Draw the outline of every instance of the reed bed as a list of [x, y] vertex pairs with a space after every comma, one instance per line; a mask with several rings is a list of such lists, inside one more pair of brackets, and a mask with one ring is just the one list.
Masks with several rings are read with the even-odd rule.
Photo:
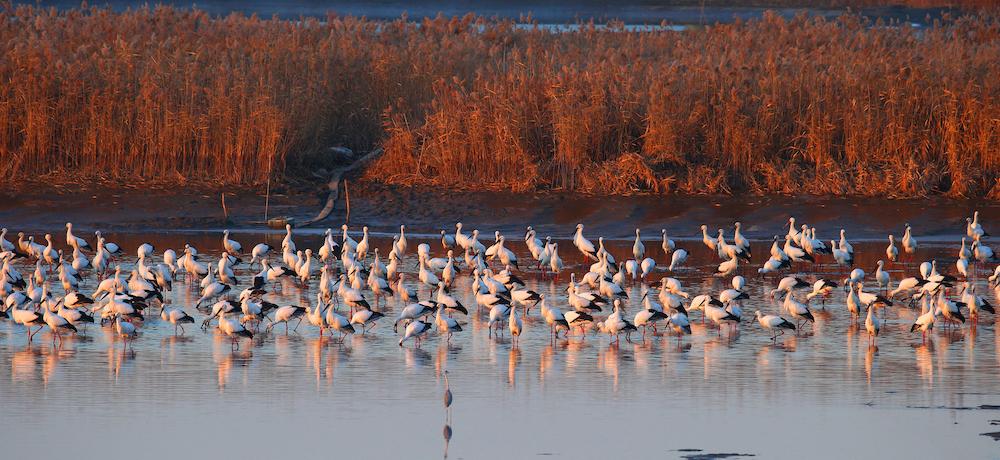
[[383, 22], [340, 16], [292, 21], [242, 16], [211, 17], [203, 12], [157, 7], [118, 13], [96, 8], [62, 11], [26, 6], [0, 8], [0, 39], [6, 51], [0, 63], [0, 157], [0, 180], [11, 185], [25, 177], [185, 182], [198, 181], [250, 185], [287, 177], [327, 165], [331, 145], [362, 151], [382, 147], [386, 153], [365, 172], [365, 179], [392, 184], [523, 191], [553, 189], [598, 193], [796, 193], [906, 197], [932, 195], [1000, 198], [1000, 19], [988, 11], [946, 18], [922, 29], [902, 24], [874, 24], [850, 15], [831, 20], [802, 16], [787, 20], [772, 14], [758, 20], [679, 31], [642, 32], [585, 24], [564, 33], [513, 22], [472, 17]]

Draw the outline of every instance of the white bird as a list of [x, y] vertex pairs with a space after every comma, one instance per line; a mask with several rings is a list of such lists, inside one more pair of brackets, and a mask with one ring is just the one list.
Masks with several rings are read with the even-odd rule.
[[960, 257], [956, 262], [956, 270], [966, 278], [970, 277], [968, 271], [970, 263], [968, 259], [964, 257]]
[[356, 249], [356, 256], [358, 260], [362, 260], [366, 259], [368, 251], [370, 247], [369, 238], [369, 231], [367, 226], [363, 226], [363, 235], [361, 241], [358, 242]]
[[796, 288], [802, 288], [811, 286], [811, 284], [795, 276], [787, 276], [778, 281], [778, 287], [770, 291], [771, 298], [773, 299], [776, 294], [782, 291], [790, 291]]
[[442, 247], [447, 250], [456, 248], [456, 239], [452, 236], [447, 234], [445, 230], [441, 230], [441, 239]]
[[131, 343], [137, 336], [137, 330], [136, 326], [127, 320], [123, 321], [121, 316], [115, 317], [115, 330], [120, 338], [122, 339], [123, 349]]
[[740, 222], [735, 222], [734, 227], [735, 227], [733, 240], [735, 245], [743, 252], [749, 256], [751, 252], [750, 244], [748, 240], [742, 235], [742, 227]]
[[342, 274], [340, 276], [340, 281], [337, 292], [341, 300], [353, 311], [359, 309], [370, 309], [371, 307], [360, 290], [350, 287], [346, 281], [346, 275]]
[[212, 276], [212, 272], [210, 267], [207, 277], [211, 277], [209, 283], [203, 288], [201, 293], [202, 295], [196, 303], [196, 307], [208, 300], [222, 295], [227, 293], [231, 290], [232, 286], [218, 281]]
[[58, 257], [58, 252], [54, 248], [51, 234], [46, 234], [45, 238], [48, 244], [41, 249], [41, 255], [40, 259], [44, 259], [50, 266], [54, 265]]
[[[334, 308], [327, 308], [326, 311], [325, 322], [327, 327], [341, 334], [340, 342], [342, 343], [348, 335], [353, 335], [356, 331], [353, 325], [353, 321], [348, 319], [346, 316], [339, 314]], [[363, 315], [357, 319], [363, 320], [357, 324], [362, 324], [369, 319], [371, 315]]]
[[840, 231], [840, 238], [839, 245], [840, 249], [847, 252], [852, 255], [853, 259], [854, 250], [853, 246], [849, 243], [846, 237], [846, 232], [843, 228]]
[[900, 281], [895, 289], [889, 293], [889, 297], [895, 297], [897, 294], [919, 288], [927, 284], [927, 281], [923, 279], [919, 279], [915, 277], [908, 277]]
[[758, 273], [762, 274], [775, 273], [788, 266], [787, 262], [780, 259], [772, 256], [758, 269]]
[[653, 327], [655, 332], [655, 323], [661, 320], [665, 320], [669, 318], [662, 310], [643, 308], [637, 312], [633, 319], [633, 323], [636, 328], [642, 327], [642, 336], [644, 340], [646, 331], [649, 327]]
[[644, 281], [647, 276], [652, 273], [655, 268], [656, 264], [654, 258], [646, 258], [641, 261], [640, 267], [640, 278]]
[[[86, 250], [90, 250], [91, 248], [88, 242], [81, 238], [75, 236], [72, 231], [72, 223], [66, 222], [66, 239], [67, 245], [75, 249]], [[12, 249], [2, 249], [5, 250], [13, 250]]]
[[271, 330], [275, 324], [284, 323], [286, 330], [286, 335], [288, 332], [288, 323], [295, 318], [299, 320], [293, 331], [297, 330], [298, 326], [302, 321], [302, 318], [308, 315], [307, 308], [294, 305], [288, 305], [286, 306], [281, 306], [274, 311], [274, 319], [270, 321], [267, 327], [267, 331]]
[[983, 237], [989, 236], [984, 230], [979, 222], [978, 218], [979, 212], [974, 210], [973, 219], [966, 218], [967, 222], [967, 236], [977, 240]]
[[454, 239], [456, 243], [461, 247], [466, 250], [471, 249], [471, 245], [472, 243], [470, 238], [462, 232], [463, 224], [459, 221], [456, 225], [456, 230]]
[[815, 262], [815, 258], [801, 248], [793, 245], [793, 240], [792, 236], [786, 236], [785, 244], [782, 250], [794, 262], [802, 262], [806, 261], [811, 262]]
[[409, 304], [401, 310], [394, 323], [394, 332], [398, 332], [398, 326], [400, 322], [405, 322], [404, 326], [410, 322], [422, 317], [429, 315], [435, 312], [437, 308], [437, 302], [430, 300]]
[[[282, 241], [281, 248], [288, 251], [295, 252], [297, 248], [293, 240], [292, 225], [290, 224], [285, 224], [286, 233]], [[344, 227], [345, 236], [346, 234], [346, 224]]]
[[446, 342], [450, 340], [454, 332], [462, 331], [462, 327], [456, 319], [444, 313], [444, 306], [438, 303], [438, 306], [435, 320], [435, 324], [437, 325], [439, 334], [446, 334], [447, 336]]
[[993, 274], [988, 277], [988, 280], [993, 287], [995, 288], [1000, 282], [1000, 265], [998, 265], [995, 269], [993, 273]]
[[511, 333], [513, 347], [517, 347], [519, 343], [519, 339], [523, 331], [523, 324], [521, 318], [517, 314], [517, 310], [511, 307], [508, 320], [508, 326]]
[[445, 292], [445, 287], [444, 283], [439, 282], [436, 298], [436, 302], [444, 308], [459, 311], [465, 314], [468, 314], [468, 310], [455, 298]]
[[858, 298], [862, 305], [869, 307], [874, 306], [875, 308], [892, 306], [893, 302], [889, 299], [877, 294], [866, 292], [864, 290], [864, 284], [860, 282], [856, 282], [856, 291]]
[[238, 242], [234, 240], [230, 239], [230, 232], [227, 228], [223, 233], [223, 247], [228, 253], [233, 254], [240, 254], [242, 251], [242, 245]]
[[671, 262], [668, 268], [668, 271], [673, 271], [678, 268], [682, 266], [688, 257], [688, 252], [683, 249], [676, 249], [672, 255]]
[[907, 223], [905, 226], [905, 231], [901, 241], [903, 248], [905, 253], [910, 254], [914, 253], [918, 246], [916, 239], [912, 235], [911, 226]]
[[770, 332], [772, 333], [772, 342], [780, 335], [784, 335], [784, 329], [796, 330], [796, 326], [781, 316], [775, 315], [762, 315], [760, 311], [755, 311], [755, 316], [759, 324]]
[[674, 241], [667, 236], [666, 229], [661, 229], [661, 247], [665, 255], [669, 255], [674, 251], [676, 247]]
[[234, 319], [230, 319], [227, 312], [223, 312], [219, 319], [219, 329], [231, 339], [234, 349], [239, 347], [238, 339], [242, 338], [253, 339], [253, 333], [245, 328], [243, 324]]
[[0, 251], [5, 252], [15, 252], [15, 245], [6, 239], [6, 235], [8, 232], [8, 228], [0, 228]]
[[573, 239], [574, 244], [584, 257], [597, 261], [596, 249], [592, 242], [583, 236], [583, 229], [584, 227], [582, 223], [578, 223], [576, 229], [577, 229]]
[[701, 225], [702, 236], [702, 240], [705, 245], [713, 252], [717, 252], [717, 241], [709, 236], [707, 230], [707, 225]]
[[686, 312], [683, 307], [679, 307], [679, 308], [672, 310], [669, 315], [668, 322], [671, 328], [678, 336], [678, 341], [682, 335], [690, 335], [692, 332], [689, 319]]
[[855, 290], [855, 283], [848, 283], [848, 292], [846, 300], [846, 306], [853, 320], [859, 319], [863, 306], [862, 302], [860, 299], [857, 292]]
[[194, 323], [194, 318], [189, 315], [180, 308], [170, 307], [164, 307], [161, 311], [161, 319], [170, 323], [175, 326], [175, 335], [179, 327], [182, 333], [184, 333], [183, 323]]
[[961, 241], [961, 246], [958, 255], [959, 258], [971, 259], [974, 256], [971, 249], [968, 248], [966, 242], [967, 239], [964, 236]]
[[633, 252], [634, 260], [638, 261], [643, 259], [645, 252], [645, 247], [640, 238], [640, 229], [637, 228], [635, 231], [635, 239], [632, 250]]
[[65, 318], [62, 317], [56, 314], [49, 308], [43, 307], [43, 320], [50, 330], [53, 335], [53, 342], [57, 337], [61, 345], [62, 339], [62, 331], [68, 331], [77, 332], [77, 328]]
[[405, 225], [400, 225], [400, 234], [398, 239], [395, 243], [393, 248], [401, 258], [405, 254], [408, 244], [405, 233]]
[[983, 262], [990, 262], [995, 260], [993, 251], [989, 246], [982, 245], [980, 241], [973, 241], [972, 246], [972, 250], [975, 257], [978, 261]]
[[832, 253], [836, 262], [840, 265], [848, 267], [852, 267], [854, 263], [853, 256], [850, 252], [838, 247], [838, 243], [834, 240], [830, 240]]
[[255, 245], [251, 252], [252, 257], [249, 265], [251, 267], [255, 264], [266, 258], [272, 249], [268, 244], [262, 243]]
[[142, 243], [137, 249], [137, 256], [139, 259], [148, 258], [152, 258], [154, 251], [154, 246], [148, 243]]
[[348, 227], [346, 224], [342, 224], [341, 228], [342, 232], [342, 253], [355, 253], [358, 243], [349, 235], [348, 231]]
[[721, 276], [728, 276], [734, 273], [738, 268], [738, 258], [733, 258], [719, 264], [716, 275]]
[[885, 290], [889, 289], [891, 281], [890, 275], [888, 271], [884, 270], [884, 263], [881, 259], [877, 263], [877, 268], [875, 272], [875, 278], [877, 283], [880, 288]]
[[550, 258], [550, 271], [557, 277], [564, 267], [563, 261], [558, 254], [558, 243], [551, 243]]
[[886, 249], [886, 255], [888, 260], [895, 263], [898, 259], [899, 249], [895, 246], [894, 237], [891, 233], [888, 237], [889, 243]]
[[406, 327], [404, 335], [397, 344], [401, 347], [406, 340], [413, 338], [416, 342], [417, 346], [419, 346], [422, 335], [431, 329], [431, 324], [423, 321], [418, 320], [412, 322]]
[[419, 262], [418, 279], [425, 285], [433, 287], [437, 287], [440, 283], [439, 278], [431, 271], [427, 269], [427, 259], [424, 255], [424, 257], [420, 257]]
[[824, 304], [826, 299], [838, 285], [834, 282], [821, 278], [814, 282], [812, 291], [806, 297], [807, 299], [811, 299], [815, 297], [820, 296]]
[[873, 347], [878, 342], [878, 334], [882, 327], [882, 323], [874, 313], [876, 307], [872, 306], [868, 306], [868, 315], [865, 319], [865, 330], [868, 331], [868, 339]]
[[723, 324], [730, 324], [734, 325], [740, 321], [740, 318], [713, 302], [708, 302], [703, 305], [704, 312], [704, 316], [715, 323], [719, 328], [718, 332], [721, 334], [721, 328]]
[[922, 334], [922, 339], [926, 339], [926, 333], [933, 329], [934, 324], [937, 313], [937, 307], [926, 296], [921, 299], [922, 305], [922, 313], [911, 326], [910, 332], [914, 332], [920, 330]]
[[[384, 316], [382, 313], [365, 308], [362, 308], [353, 313], [350, 319], [350, 325], [357, 325], [361, 326], [363, 334], [376, 326], [376, 321]], [[329, 320], [327, 325], [330, 325]]]
[[807, 305], [794, 299], [791, 291], [788, 291], [783, 302], [783, 308], [798, 321], [797, 328], [801, 328], [802, 322], [815, 322], [815, 319]]

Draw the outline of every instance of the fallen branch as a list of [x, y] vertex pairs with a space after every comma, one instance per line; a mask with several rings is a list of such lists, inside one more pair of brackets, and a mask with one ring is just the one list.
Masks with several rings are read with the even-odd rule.
[[340, 195], [340, 188], [344, 177], [350, 173], [356, 170], [362, 169], [382, 155], [383, 150], [379, 148], [370, 152], [346, 166], [333, 171], [327, 185], [329, 189], [329, 193], [325, 205], [314, 218], [305, 221], [295, 226], [299, 227], [308, 226], [321, 221], [327, 218], [331, 214]]

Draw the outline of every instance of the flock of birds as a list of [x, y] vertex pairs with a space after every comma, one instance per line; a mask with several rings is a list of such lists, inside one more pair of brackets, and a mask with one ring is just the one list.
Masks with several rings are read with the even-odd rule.
[[[502, 233], [496, 231], [490, 247], [480, 242], [478, 229], [466, 234], [460, 222], [453, 233], [442, 231], [439, 243], [446, 257], [432, 257], [430, 242], [416, 245], [416, 265], [406, 274], [403, 262], [411, 248], [403, 224], [386, 258], [373, 246], [366, 226], [356, 241], [344, 225], [339, 238], [328, 228], [318, 251], [298, 248], [289, 225], [279, 249], [262, 242], [247, 250], [226, 231], [222, 234], [222, 251], [217, 260], [186, 244], [181, 254], [167, 248], [157, 257], [153, 245], [144, 242], [136, 250], [137, 260], [129, 272], [122, 272], [123, 249], [96, 232], [93, 245], [73, 233], [72, 223], [66, 223], [65, 249], [56, 248], [52, 234], [45, 234], [45, 245], [20, 232], [15, 242], [7, 240], [7, 229], [0, 230], [0, 297], [4, 298], [0, 315], [23, 327], [29, 343], [40, 330], [50, 329], [53, 342], [91, 322], [112, 327], [125, 348], [140, 335], [145, 318], [154, 311], [178, 333], [195, 321], [191, 308], [199, 312], [202, 329], [217, 328], [239, 348], [239, 340], [269, 333], [282, 322], [286, 333], [304, 322], [315, 327], [319, 334], [368, 334], [385, 316], [394, 301], [399, 305], [392, 325], [400, 346], [411, 340], [418, 346], [432, 330], [449, 340], [463, 329], [455, 315], [471, 315], [453, 291], [458, 276], [470, 276], [476, 314], [488, 315], [489, 335], [510, 333], [512, 346], [517, 347], [528, 317], [536, 308], [552, 339], [596, 331], [608, 335], [613, 344], [639, 330], [643, 336], [660, 325], [679, 339], [692, 332], [690, 315], [699, 311], [701, 321], [714, 323], [719, 334], [735, 332], [743, 320], [752, 318], [776, 340], [788, 330], [797, 331], [814, 321], [814, 301], [824, 305], [838, 290], [844, 292], [846, 309], [856, 323], [862, 319], [873, 347], [885, 320], [885, 310], [900, 302], [921, 305], [921, 313], [909, 329], [925, 338], [938, 322], [950, 328], [995, 311], [989, 301], [975, 292], [976, 265], [995, 261], [977, 212], [968, 220], [955, 268], [960, 277], [940, 273], [936, 261], [919, 263], [919, 275], [894, 281], [880, 259], [873, 276], [878, 292], [865, 291], [867, 273], [854, 266], [854, 250], [844, 231], [827, 245], [817, 237], [816, 229], [789, 219], [786, 235], [774, 237], [767, 260], [756, 270], [761, 275], [776, 275], [777, 285], [769, 295], [782, 298], [779, 311], [743, 314], [743, 302], [749, 297], [746, 278], [737, 273], [752, 261], [751, 246], [738, 221], [730, 244], [721, 228], [714, 238], [702, 224], [702, 243], [721, 258], [716, 275], [732, 281], [722, 292], [691, 295], [675, 277], [665, 276], [651, 286], [647, 279], [655, 272], [672, 272], [683, 267], [689, 255], [661, 230], [660, 247], [667, 262], [659, 266], [636, 229], [631, 259], [619, 261], [606, 249], [603, 236], [595, 244], [584, 235], [584, 224], [578, 224], [571, 242], [584, 261], [593, 263], [580, 276], [570, 273], [565, 298], [557, 301], [526, 287], [519, 274], [530, 270], [557, 277], [566, 269], [557, 243], [528, 227], [523, 240], [532, 260], [519, 260]], [[290, 278], [307, 289], [319, 277], [313, 305], [279, 305], [273, 291], [281, 291], [282, 279]], [[826, 257], [850, 272], [841, 283], [821, 277], [806, 281], [798, 272]], [[891, 263], [914, 254], [918, 244], [908, 223], [898, 245], [891, 234], [885, 256]], [[200, 288], [200, 298], [188, 308], [172, 304], [164, 294], [182, 280]], [[627, 283], [642, 283], [642, 298], [636, 301], [628, 297]], [[88, 277], [96, 277], [96, 290], [82, 293], [80, 284]], [[988, 279], [1000, 296], [1000, 265]], [[241, 290], [237, 274], [253, 275]], [[16, 266], [35, 268], [25, 277]]]

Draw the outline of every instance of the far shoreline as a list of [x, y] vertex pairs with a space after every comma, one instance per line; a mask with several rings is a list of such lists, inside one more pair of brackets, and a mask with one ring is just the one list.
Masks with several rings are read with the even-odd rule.
[[[884, 240], [886, 231], [910, 222], [923, 237], [946, 239], [961, 233], [965, 217], [978, 209], [985, 219], [1000, 214], [1000, 203], [984, 199], [955, 199], [944, 197], [888, 199], [849, 196], [717, 195], [645, 194], [605, 196], [556, 191], [514, 193], [490, 191], [460, 191], [350, 181], [351, 226], [356, 232], [365, 224], [374, 232], [398, 232], [398, 225], [405, 224], [412, 233], [435, 234], [441, 230], [454, 231], [454, 222], [463, 221], [466, 227], [521, 235], [525, 225], [533, 225], [539, 232], [559, 238], [568, 236], [577, 222], [586, 223], [588, 231], [613, 239], [632, 239], [636, 225], [642, 229], [644, 238], [657, 239], [661, 228], [667, 228], [671, 238], [694, 238], [700, 224], [729, 229], [736, 220], [743, 220], [745, 234], [754, 239], [767, 239], [787, 223], [788, 216], [795, 216], [799, 222], [817, 226], [827, 234], [844, 227], [853, 240]], [[66, 220], [81, 228], [99, 228], [110, 232], [223, 230], [263, 232], [277, 231], [264, 226], [264, 187], [211, 187], [201, 186], [111, 188], [99, 185], [53, 188], [24, 186], [18, 191], [3, 193], [0, 203], [0, 226], [8, 228], [15, 239], [18, 231], [46, 231], [59, 233]], [[278, 185], [273, 187], [268, 210], [269, 217], [288, 216], [301, 222], [316, 215], [325, 200], [324, 188]], [[329, 228], [339, 229], [347, 213], [343, 196], [328, 219], [298, 231], [310, 233]], [[223, 189], [230, 217], [227, 223], [220, 203]]]

